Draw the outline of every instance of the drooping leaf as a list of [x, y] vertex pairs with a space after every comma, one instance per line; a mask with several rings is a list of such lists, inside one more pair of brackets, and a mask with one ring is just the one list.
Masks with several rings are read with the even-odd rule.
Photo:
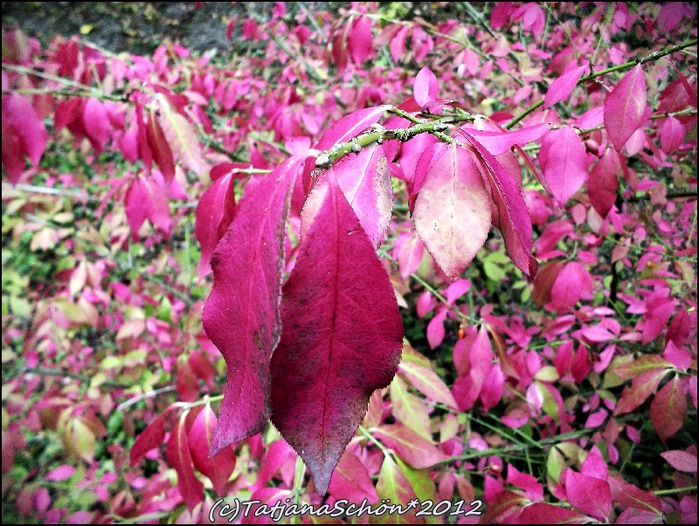
[[424, 108], [427, 104], [436, 100], [438, 95], [438, 91], [439, 83], [434, 73], [425, 65], [418, 73], [415, 79], [413, 88], [414, 98], [418, 105]]
[[11, 183], [16, 184], [25, 168], [25, 154], [34, 166], [38, 166], [46, 146], [48, 135], [42, 122], [37, 112], [26, 99], [21, 95], [13, 93], [2, 97], [2, 161]]
[[211, 260], [214, 277], [214, 285], [204, 307], [202, 318], [204, 330], [226, 359], [228, 379], [216, 429], [211, 442], [211, 454], [215, 456], [223, 447], [259, 432], [271, 414], [270, 393], [270, 358], [279, 338], [281, 327], [279, 309], [284, 261], [283, 245], [290, 193], [297, 172], [288, 168], [285, 162], [243, 197], [235, 217], [225, 237], [220, 242]]
[[108, 140], [110, 135], [110, 128], [108, 116], [102, 102], [95, 98], [88, 98], [83, 105], [83, 122], [84, 128], [92, 145], [98, 153], [102, 151]]
[[647, 86], [641, 63], [629, 71], [607, 97], [604, 106], [604, 123], [608, 134], [616, 150], [620, 151], [632, 135], [642, 125], [649, 115], [650, 110], [647, 103]]
[[280, 343], [272, 358], [272, 420], [283, 436], [301, 456], [313, 475], [315, 485], [321, 495], [326, 493], [333, 470], [363, 417], [372, 392], [389, 384], [397, 369], [402, 347], [402, 324], [390, 282], [370, 242], [338, 184], [330, 174], [327, 194], [307, 235], [302, 239], [296, 264], [284, 289], [282, 307], [282, 334]]
[[475, 156], [464, 148], [453, 144], [441, 148], [432, 159], [415, 203], [414, 221], [417, 231], [428, 250], [440, 267], [451, 280], [456, 280], [473, 259], [485, 241], [490, 226], [491, 216], [491, 207], [488, 193], [485, 188]]
[[542, 139], [539, 155], [539, 159], [548, 188], [561, 206], [565, 204], [582, 186], [586, 181], [588, 177], [585, 148], [579, 136], [571, 126], [565, 126], [561, 129], [548, 131]]
[[166, 457], [169, 465], [173, 467], [177, 473], [177, 484], [181, 495], [190, 512], [202, 501], [204, 496], [203, 492], [204, 486], [198, 479], [194, 472], [192, 459], [187, 438], [186, 422], [187, 410], [180, 417], [169, 438], [166, 451]]
[[158, 101], [161, 114], [159, 122], [169, 145], [173, 152], [177, 155], [179, 160], [185, 167], [199, 175], [205, 171], [205, 163], [202, 157], [200, 144], [193, 127], [185, 117], [172, 108], [166, 97], [159, 93]]
[[147, 121], [146, 132], [148, 140], [148, 144], [154, 160], [158, 165], [168, 188], [175, 176], [175, 167], [173, 155], [167, 140], [166, 139], [163, 130], [157, 120], [153, 110], [151, 114], [146, 116]]
[[233, 449], [229, 447], [222, 449], [213, 459], [208, 456], [213, 434], [217, 424], [217, 419], [208, 402], [194, 420], [188, 435], [188, 442], [194, 466], [203, 474], [211, 480], [213, 488], [217, 495], [221, 496], [225, 495], [225, 486], [235, 467], [236, 459]]
[[[399, 505], [405, 508], [409, 502], [417, 497], [416, 492], [405, 473], [409, 468], [398, 459], [394, 460], [390, 455], [385, 455], [379, 474], [376, 489], [378, 495], [380, 499], [388, 499], [388, 502]], [[378, 518], [378, 522], [385, 524], [393, 523], [393, 524], [416, 521], [415, 512], [420, 510], [410, 511], [402, 516], [398, 514], [387, 514]]]
[[499, 227], [503, 236], [508, 255], [518, 269], [530, 277], [535, 277], [537, 270], [537, 263], [531, 254], [532, 248], [532, 230], [531, 219], [518, 182], [504, 169], [493, 155], [468, 133], [463, 133], [466, 139], [475, 150], [483, 166], [486, 184], [489, 186], [490, 194], [497, 210]]
[[666, 120], [660, 130], [660, 144], [663, 151], [668, 154], [672, 154], [684, 141], [686, 130], [683, 124], [674, 116], [670, 115]]
[[383, 243], [391, 216], [392, 200], [392, 191], [389, 173], [383, 149], [377, 145], [364, 149], [357, 155], [344, 159], [329, 169], [318, 181], [307, 199], [302, 212], [302, 237], [308, 233], [328, 190], [330, 172], [331, 172], [357, 216], [364, 230], [376, 249]]
[[653, 426], [663, 442], [665, 442], [678, 431], [683, 427], [687, 413], [686, 395], [680, 383], [679, 377], [675, 376], [667, 383], [663, 386], [651, 402], [650, 409], [650, 418]]
[[594, 208], [602, 218], [606, 218], [609, 212], [616, 201], [619, 184], [618, 178], [621, 173], [621, 165], [619, 161], [619, 153], [609, 147], [597, 162], [590, 173], [588, 184], [588, 191], [591, 203]]
[[165, 435], [164, 426], [165, 412], [154, 419], [136, 438], [130, 452], [130, 466], [134, 467], [147, 452], [161, 445]]
[[373, 24], [371, 18], [362, 16], [356, 19], [352, 24], [352, 28], [347, 37], [347, 46], [349, 49], [351, 57], [355, 64], [360, 65], [364, 62], [371, 51], [372, 45], [372, 35], [371, 28]]
[[544, 99], [544, 108], [548, 108], [556, 103], [567, 100], [573, 91], [583, 74], [588, 68], [585, 66], [581, 66], [571, 70], [554, 80], [549, 87]]
[[223, 236], [232, 222], [235, 209], [235, 192], [233, 175], [229, 174], [214, 180], [211, 186], [205, 190], [201, 196], [197, 205], [194, 233], [201, 246], [201, 254], [199, 266], [199, 275], [203, 276], [209, 273], [209, 262], [218, 242]]

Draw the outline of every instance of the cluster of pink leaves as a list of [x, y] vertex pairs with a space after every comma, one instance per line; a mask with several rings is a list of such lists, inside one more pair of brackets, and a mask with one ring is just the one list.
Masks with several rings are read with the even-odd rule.
[[[534, 422], [548, 436], [579, 430], [565, 392], [604, 374], [601, 393], [593, 393], [582, 405], [591, 439], [552, 448], [546, 477], [533, 477], [494, 455], [473, 463], [454, 459], [453, 466], [486, 471], [484, 493], [489, 519], [516, 521], [652, 520], [677, 510], [690, 518], [697, 501], [661, 499], [607, 472], [620, 461], [619, 436], [640, 442], [639, 430], [614, 418], [634, 411], [650, 399], [650, 422], [664, 443], [681, 429], [686, 417], [688, 393], [696, 410], [696, 310], [692, 298], [678, 298], [673, 284], [693, 269], [678, 259], [697, 253], [686, 241], [697, 201], [668, 201], [664, 184], [644, 175], [696, 150], [687, 132], [696, 127], [696, 114], [665, 116], [696, 107], [696, 82], [678, 70], [660, 93], [649, 88], [647, 75], [670, 75], [663, 63], [649, 62], [628, 68], [617, 82], [603, 76], [604, 89], [589, 80], [580, 91], [581, 76], [603, 68], [577, 59], [591, 54], [597, 41], [583, 36], [590, 27], [602, 38], [626, 30], [675, 31], [689, 7], [670, 3], [641, 17], [621, 3], [610, 8], [614, 23], [605, 25], [601, 7], [574, 32], [580, 47], [574, 51], [560, 27], [541, 40], [547, 15], [538, 4], [499, 3], [490, 14], [491, 29], [520, 28], [533, 39], [517, 45], [470, 28], [489, 58], [437, 36], [455, 31], [459, 24], [448, 20], [435, 33], [419, 23], [377, 25], [369, 5], [354, 5], [338, 19], [322, 14], [329, 37], [326, 51], [302, 20], [290, 20], [279, 3], [269, 24], [245, 20], [242, 37], [266, 43], [268, 56], [282, 56], [277, 89], [253, 73], [270, 63], [242, 62], [234, 72], [221, 70], [178, 46], [160, 47], [152, 57], [111, 58], [74, 39], [57, 42], [46, 55], [18, 32], [7, 33], [12, 62], [45, 70], [90, 87], [98, 80], [106, 96], [118, 89], [129, 95], [128, 103], [81, 95], [55, 101], [52, 94], [21, 95], [21, 88], [62, 88], [60, 83], [3, 70], [3, 167], [13, 184], [34, 176], [49, 139], [42, 118], [52, 116], [54, 132], [66, 128], [76, 140], [87, 139], [95, 156], [105, 150], [118, 151], [133, 169], [108, 178], [100, 215], [113, 200], [122, 201], [132, 240], [143, 238], [146, 219], [167, 239], [181, 215], [172, 218], [168, 201], [199, 195], [195, 231], [201, 246], [200, 276], [213, 269], [215, 283], [202, 315], [207, 335], [224, 356], [228, 381], [218, 420], [209, 406], [172, 405], [155, 418], [131, 449], [132, 467], [144, 456], [161, 461], [157, 447], [166, 442], [165, 460], [179, 475], [176, 489], [161, 474], [150, 479], [137, 505], [124, 495], [113, 499], [109, 510], [122, 516], [167, 511], [183, 500], [192, 519], [203, 518], [212, 504], [197, 473], [209, 479], [216, 494], [233, 494], [247, 485], [235, 458], [244, 444], [260, 464], [251, 494], [268, 504], [290, 496], [297, 453], [310, 469], [318, 494], [358, 501], [429, 499], [474, 498], [474, 488], [464, 475], [432, 467], [467, 451], [455, 413], [499, 409], [501, 423], [514, 430]], [[199, 398], [199, 379], [213, 389], [215, 351], [204, 334], [195, 334], [206, 352], [187, 352], [177, 364], [179, 329], [151, 318], [127, 320], [120, 313], [100, 317], [97, 307], [153, 301], [114, 286], [101, 290], [106, 271], [87, 262], [67, 275], [66, 289], [83, 311], [75, 318], [52, 306], [34, 324], [56, 319], [65, 329], [88, 322], [112, 329], [128, 348], [152, 348], [146, 334], [173, 349], [161, 366], [176, 373], [176, 389], [183, 403]], [[486, 304], [471, 311], [460, 301], [467, 293], [488, 300], [463, 274], [488, 238], [491, 224], [499, 230], [510, 260], [533, 281], [532, 296], [541, 313], [536, 317]], [[454, 384], [449, 389], [427, 361], [404, 344], [394, 288], [400, 291], [426, 263], [442, 297], [427, 289], [416, 303], [419, 318], [435, 312], [426, 330], [430, 347], [439, 348], [462, 313], [482, 323], [466, 327], [453, 349]], [[485, 89], [508, 109], [447, 128], [452, 144], [424, 132], [406, 141], [386, 140], [345, 156], [320, 173], [314, 171], [316, 157], [365, 133], [384, 128], [404, 131], [415, 123], [398, 115], [385, 118], [389, 102], [418, 119], [456, 107], [477, 107]], [[599, 249], [612, 234], [618, 240], [607, 266], [618, 264], [641, 277], [619, 289], [627, 314], [638, 316], [636, 326], [621, 324], [615, 311], [592, 300], [604, 287]], [[528, 50], [537, 61], [526, 81], [553, 80], [544, 94], [527, 85], [506, 96], [486, 84], [494, 69], [520, 76], [506, 54]], [[97, 417], [105, 407], [74, 404], [55, 393], [31, 411], [66, 410], [67, 432], [104, 436]], [[696, 476], [696, 449], [663, 452], [681, 487]], [[337, 75], [324, 97], [309, 97], [289, 84], [295, 81], [315, 93], [309, 67], [331, 63]], [[395, 63], [431, 63], [414, 75], [368, 66], [385, 45]], [[616, 205], [622, 179], [625, 199], [643, 191], [650, 195], [654, 213], [645, 221], [627, 205]], [[542, 108], [511, 131], [505, 127], [520, 107], [543, 100]], [[497, 444], [497, 436], [472, 432], [466, 439], [469, 450], [484, 451]], [[614, 65], [639, 56], [620, 45], [610, 43], [606, 59]], [[382, 263], [375, 251], [396, 233], [393, 269]], [[522, 186], [520, 161], [530, 169], [549, 195]], [[269, 418], [285, 439], [265, 447], [260, 432]], [[289, 33], [297, 57], [280, 50], [268, 35]], [[392, 221], [392, 202], [406, 201], [413, 221]], [[208, 146], [213, 140], [226, 151], [245, 150], [249, 162], [235, 162]], [[361, 422], [385, 448], [375, 449], [354, 434]], [[586, 97], [585, 112], [567, 118], [555, 112], [560, 103], [576, 109]], [[542, 478], [551, 495], [570, 504], [576, 512], [546, 503]], [[242, 200], [235, 202], [239, 181], [258, 169], [272, 173], [247, 179]], [[662, 344], [657, 353], [634, 355], [629, 349]], [[12, 432], [9, 453], [22, 447], [21, 434]], [[647, 242], [652, 231], [667, 239], [665, 247]], [[124, 230], [109, 239], [115, 246], [129, 242]], [[22, 498], [48, 505], [41, 490]], [[561, 249], [561, 243], [578, 247], [573, 258]], [[390, 402], [374, 390], [390, 385]], [[607, 390], [628, 383], [618, 399]], [[453, 412], [436, 418], [435, 403]], [[536, 145], [536, 162], [522, 150]], [[394, 195], [391, 176], [405, 188]], [[166, 428], [166, 415], [179, 412], [173, 424]], [[265, 487], [274, 476], [282, 482], [278, 488]], [[254, 139], [269, 130], [274, 141]], [[47, 337], [39, 330], [29, 342]], [[532, 224], [541, 234], [532, 242]]]

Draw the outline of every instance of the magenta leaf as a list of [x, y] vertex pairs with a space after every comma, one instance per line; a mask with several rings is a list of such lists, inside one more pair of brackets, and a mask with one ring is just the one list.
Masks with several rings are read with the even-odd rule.
[[33, 165], [38, 166], [45, 149], [48, 136], [39, 114], [23, 96], [16, 94], [12, 94], [2, 97], [2, 162], [10, 180], [14, 185], [18, 182], [25, 168], [25, 155]]
[[580, 66], [564, 74], [552, 82], [548, 89], [544, 99], [544, 108], [548, 108], [553, 105], [559, 102], [568, 100], [575, 87], [584, 73], [588, 68], [585, 66]]
[[439, 266], [451, 280], [456, 280], [463, 271], [471, 262], [485, 241], [490, 225], [491, 215], [490, 200], [482, 180], [478, 164], [472, 153], [454, 144], [442, 148], [435, 154], [429, 166], [426, 176], [416, 200], [414, 218], [416, 229], [426, 247]]
[[493, 201], [497, 209], [499, 227], [504, 238], [508, 255], [516, 266], [529, 277], [535, 277], [537, 270], [537, 261], [531, 256], [532, 244], [532, 229], [530, 215], [523, 197], [519, 183], [504, 169], [493, 155], [468, 133], [463, 133], [466, 139], [475, 150], [484, 169], [484, 179], [488, 184]]
[[649, 115], [650, 110], [647, 103], [647, 87], [641, 63], [626, 74], [612, 92], [607, 96], [604, 106], [604, 123], [608, 134], [616, 150], [620, 151], [624, 145], [634, 133], [643, 123]]
[[148, 451], [160, 446], [164, 438], [164, 426], [165, 412], [154, 419], [137, 437], [130, 451], [130, 466], [134, 467]]
[[95, 98], [90, 98], [83, 104], [83, 120], [84, 128], [89, 138], [92, 145], [98, 153], [102, 151], [108, 140], [110, 135], [110, 127], [107, 113], [101, 101]]
[[644, 345], [656, 339], [665, 327], [675, 309], [675, 299], [659, 297], [650, 300], [647, 306], [647, 311], [644, 317], [644, 324], [642, 336], [642, 342]]
[[643, 490], [633, 485], [626, 482], [618, 475], [610, 475], [607, 480], [610, 486], [612, 499], [613, 502], [621, 505], [639, 509], [661, 515], [662, 513], [662, 506], [658, 497], [651, 491]]
[[609, 212], [616, 201], [619, 184], [618, 178], [622, 170], [618, 152], [608, 147], [607, 149], [592, 169], [587, 186], [591, 204], [602, 218], [606, 218]]
[[392, 190], [390, 177], [383, 149], [379, 146], [375, 145], [361, 151], [358, 155], [346, 158], [333, 166], [315, 185], [304, 206], [302, 216], [302, 237], [308, 232], [323, 202], [328, 189], [329, 172], [332, 172], [336, 180], [356, 214], [364, 230], [376, 250], [383, 243], [391, 216], [392, 200]]
[[177, 483], [179, 491], [190, 512], [203, 500], [203, 484], [199, 481], [194, 472], [193, 463], [188, 444], [185, 421], [188, 413], [184, 412], [180, 417], [174, 429], [171, 434], [167, 444], [166, 457], [169, 465], [173, 467], [177, 474]]
[[559, 506], [555, 506], [545, 503], [534, 503], [524, 508], [524, 509], [517, 519], [518, 524], [586, 524], [590, 522], [590, 517], [580, 514]]
[[438, 90], [439, 84], [437, 79], [433, 72], [425, 65], [418, 73], [415, 79], [413, 88], [414, 92], [414, 98], [418, 105], [424, 108], [427, 104], [436, 100], [438, 95]]
[[686, 130], [683, 124], [678, 119], [671, 115], [666, 120], [660, 130], [660, 144], [663, 151], [668, 154], [673, 153], [684, 141]]
[[371, 33], [372, 22], [370, 18], [366, 17], [358, 17], [354, 22], [347, 38], [347, 46], [349, 49], [351, 57], [355, 64], [360, 65], [363, 63], [371, 51], [372, 45], [372, 31]]
[[551, 130], [543, 137], [539, 154], [539, 159], [548, 188], [560, 205], [565, 204], [582, 186], [586, 181], [588, 177], [585, 148], [579, 136], [571, 126], [566, 126], [557, 130]]
[[218, 242], [224, 235], [232, 221], [235, 209], [235, 191], [233, 173], [229, 174], [214, 180], [212, 184], [201, 196], [197, 206], [194, 233], [201, 246], [201, 256], [199, 266], [200, 277], [209, 273], [209, 262]]
[[589, 294], [592, 290], [592, 279], [589, 273], [581, 263], [570, 261], [559, 272], [555, 280], [551, 289], [551, 304], [561, 311], [573, 308], [578, 301], [584, 296]]
[[370, 396], [374, 390], [388, 385], [396, 372], [402, 349], [402, 323], [390, 281], [359, 221], [333, 176], [329, 174], [328, 192], [308, 233], [302, 240], [296, 263], [283, 292], [281, 341], [272, 358], [272, 422], [309, 467], [319, 494], [327, 492], [332, 472], [364, 416]]
[[211, 261], [214, 277], [214, 284], [202, 315], [204, 329], [226, 360], [228, 379], [216, 429], [211, 442], [211, 456], [228, 445], [259, 432], [271, 415], [269, 362], [281, 331], [279, 309], [284, 261], [283, 245], [290, 195], [297, 171], [288, 169], [286, 162], [244, 196], [229, 230], [216, 249]]
[[605, 521], [611, 512], [611, 491], [608, 482], [597, 478], [575, 472], [571, 469], [566, 469], [565, 483], [566, 493], [569, 503], [574, 507], [592, 516], [601, 521]]
[[697, 473], [697, 457], [685, 451], [677, 450], [671, 450], [659, 454], [671, 465], [671, 466], [680, 471], [690, 473]]

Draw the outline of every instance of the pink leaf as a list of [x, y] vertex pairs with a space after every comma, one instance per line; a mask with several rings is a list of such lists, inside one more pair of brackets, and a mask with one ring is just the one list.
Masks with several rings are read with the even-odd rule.
[[184, 412], [180, 417], [174, 429], [171, 434], [167, 444], [166, 457], [169, 465], [173, 467], [177, 474], [177, 482], [179, 491], [190, 512], [204, 499], [203, 489], [203, 485], [197, 478], [194, 472], [192, 459], [190, 453], [186, 432], [185, 423], [187, 412]]
[[383, 425], [374, 430], [374, 436], [383, 442], [388, 448], [393, 450], [399, 457], [412, 467], [418, 469], [428, 468], [447, 458], [438, 448], [429, 441], [410, 429], [401, 425]]
[[591, 203], [594, 208], [602, 218], [606, 218], [609, 212], [616, 201], [619, 184], [618, 178], [622, 171], [618, 152], [608, 147], [607, 149], [591, 171], [588, 183], [588, 191]]
[[585, 295], [589, 294], [592, 289], [592, 279], [589, 273], [581, 263], [572, 261], [567, 263], [559, 272], [555, 280], [551, 290], [551, 302], [558, 310], [563, 311], [572, 308]]
[[437, 152], [428, 169], [426, 177], [416, 200], [414, 218], [416, 229], [426, 247], [437, 263], [450, 279], [455, 280], [470, 263], [486, 239], [491, 219], [490, 200], [482, 181], [479, 168], [473, 156], [469, 151], [454, 144], [443, 148]]
[[442, 342], [445, 336], [444, 323], [447, 314], [447, 310], [442, 310], [436, 314], [432, 320], [427, 324], [426, 335], [431, 349], [438, 347]]
[[646, 312], [644, 316], [644, 324], [642, 336], [642, 342], [644, 345], [656, 339], [665, 327], [675, 308], [675, 300], [672, 298], [666, 298], [660, 297], [649, 301]]
[[208, 454], [213, 434], [217, 424], [217, 419], [208, 402], [197, 416], [193, 423], [188, 435], [188, 442], [194, 466], [203, 474], [211, 480], [213, 488], [217, 495], [221, 496], [225, 495], [225, 486], [235, 467], [236, 459], [233, 449], [229, 447], [222, 449], [214, 458], [209, 458]]
[[647, 102], [647, 88], [642, 66], [639, 64], [626, 74], [612, 92], [607, 96], [604, 106], [604, 121], [607, 132], [616, 150], [620, 151], [624, 145], [649, 116], [649, 108]]
[[284, 262], [283, 245], [290, 193], [296, 174], [282, 165], [245, 195], [226, 235], [219, 244], [212, 258], [214, 285], [203, 311], [203, 325], [207, 334], [226, 359], [228, 379], [218, 423], [211, 444], [211, 454], [215, 456], [223, 447], [259, 432], [271, 414], [270, 395], [270, 358], [279, 338], [281, 328], [279, 310]]
[[164, 424], [165, 412], [151, 422], [137, 437], [130, 451], [130, 466], [134, 467], [148, 451], [160, 446], [164, 438]]
[[537, 269], [537, 261], [531, 256], [532, 242], [532, 229], [530, 215], [522, 195], [520, 185], [483, 146], [467, 133], [463, 133], [466, 139], [475, 150], [484, 169], [484, 178], [497, 209], [497, 217], [500, 230], [504, 238], [508, 255], [516, 266], [529, 277], [535, 277]]
[[422, 262], [424, 251], [424, 245], [415, 231], [408, 233], [403, 233], [396, 242], [394, 246], [393, 257], [397, 261], [402, 278], [407, 280], [410, 275], [418, 270]]
[[525, 492], [525, 496], [532, 501], [543, 501], [543, 488], [541, 484], [537, 482], [536, 478], [531, 475], [519, 472], [513, 465], [508, 464], [506, 482], [526, 491]]
[[478, 130], [471, 127], [467, 127], [461, 128], [470, 135], [476, 138], [479, 143], [493, 155], [500, 155], [508, 151], [515, 146], [521, 146], [539, 139], [549, 130], [549, 123], [536, 124], [538, 125], [529, 126], [512, 131], [500, 130], [493, 131], [487, 130]]
[[201, 254], [199, 266], [200, 277], [209, 273], [209, 262], [218, 242], [223, 236], [232, 221], [235, 209], [235, 191], [233, 175], [229, 174], [215, 180], [211, 186], [202, 194], [197, 205], [194, 233], [201, 246]]
[[567, 469], [565, 481], [566, 494], [569, 502], [572, 506], [588, 514], [601, 521], [605, 521], [608, 517], [611, 511], [611, 492], [609, 484], [605, 481], [597, 478], [574, 472], [572, 469]]
[[146, 132], [148, 139], [148, 144], [152, 153], [153, 159], [158, 165], [163, 176], [166, 182], [168, 188], [175, 176], [175, 168], [173, 155], [167, 140], [166, 139], [163, 130], [158, 122], [153, 115], [146, 115], [147, 123]]
[[23, 96], [16, 94], [11, 94], [2, 97], [2, 161], [11, 183], [16, 184], [25, 168], [24, 155], [28, 158], [33, 165], [38, 166], [45, 149], [48, 136], [42, 121], [37, 112]]
[[[73, 466], [65, 465], [61, 465], [51, 470], [45, 477], [47, 481], [57, 482], [69, 479], [75, 472], [76, 468]], [[695, 459], [695, 472], [696, 470], [696, 457]]]
[[612, 501], [626, 507], [635, 508], [654, 513], [657, 515], [662, 515], [662, 506], [658, 497], [651, 491], [642, 490], [631, 484], [626, 483], [619, 475], [610, 475], [607, 480], [611, 489]]
[[452, 283], [451, 283], [445, 292], [445, 295], [447, 300], [447, 304], [451, 306], [455, 305], [456, 300], [468, 291], [471, 287], [470, 281], [463, 279], [459, 279]]
[[580, 472], [585, 475], [593, 477], [602, 480], [607, 480], [608, 476], [608, 467], [596, 445], [590, 451], [580, 468]]
[[679, 146], [683, 144], [686, 131], [685, 127], [678, 119], [671, 115], [666, 120], [660, 130], [660, 144], [663, 151], [668, 154], [673, 153]]
[[650, 409], [650, 418], [653, 426], [663, 442], [672, 436], [683, 427], [687, 413], [686, 395], [680, 384], [679, 378], [676, 376], [663, 386], [651, 402]]
[[403, 331], [394, 293], [388, 277], [369, 240], [362, 232], [358, 219], [332, 175], [326, 197], [306, 237], [302, 239], [296, 264], [285, 286], [282, 307], [282, 338], [272, 358], [272, 421], [285, 439], [301, 456], [313, 475], [315, 486], [321, 495], [327, 491], [332, 472], [362, 419], [372, 392], [389, 384], [396, 371], [401, 354]]
[[490, 370], [485, 380], [480, 393], [480, 399], [484, 410], [486, 411], [497, 405], [500, 401], [504, 391], [505, 377], [499, 364], [494, 364]]
[[572, 511], [562, 507], [544, 503], [536, 503], [526, 506], [516, 521], [521, 524], [585, 524], [590, 522], [590, 517]]
[[682, 19], [684, 8], [684, 2], [667, 2], [661, 7], [657, 20], [657, 27], [662, 34], [666, 34], [675, 29]]
[[569, 71], [553, 81], [549, 87], [545, 96], [544, 103], [544, 108], [548, 108], [557, 103], [563, 101], [567, 101], [583, 74], [588, 69], [586, 66], [582, 66]]
[[158, 97], [160, 112], [159, 124], [162, 126], [162, 130], [172, 152], [176, 154], [179, 160], [185, 167], [199, 175], [205, 171], [206, 167], [205, 163], [202, 157], [201, 148], [198, 137], [194, 129], [188, 120], [174, 109], [168, 101], [167, 97], [161, 94]]
[[328, 492], [337, 500], [346, 499], [350, 502], [355, 502], [360, 503], [364, 498], [370, 503], [376, 503], [378, 500], [378, 496], [367, 470], [360, 460], [353, 454], [347, 450], [342, 456], [334, 472], [329, 485]]
[[560, 205], [565, 204], [582, 186], [586, 181], [588, 177], [585, 148], [579, 136], [571, 126], [566, 126], [557, 130], [551, 130], [543, 137], [539, 154], [539, 159], [548, 188]]
[[342, 118], [327, 129], [323, 134], [321, 138], [314, 147], [319, 150], [327, 150], [338, 143], [346, 141], [354, 137], [379, 120], [384, 113], [390, 106], [386, 105], [357, 110]]
[[414, 92], [414, 99], [421, 108], [424, 108], [427, 104], [436, 100], [438, 95], [438, 90], [439, 84], [437, 79], [433, 72], [425, 65], [418, 73], [415, 79], [413, 88]]
[[370, 53], [372, 46], [372, 35], [371, 31], [372, 23], [371, 19], [367, 17], [359, 17], [354, 22], [347, 39], [347, 43], [352, 59], [356, 65], [361, 65]]
[[671, 450], [659, 454], [671, 465], [671, 466], [680, 471], [690, 473], [697, 473], [697, 457], [687, 452], [679, 450]]
[[366, 234], [376, 250], [383, 243], [391, 216], [392, 200], [392, 187], [385, 157], [382, 147], [375, 145], [361, 151], [358, 155], [346, 158], [330, 168], [315, 185], [304, 206], [302, 216], [302, 238], [309, 231], [328, 190], [328, 181], [332, 173], [358, 218]]
[[108, 140], [110, 135], [110, 128], [108, 115], [101, 101], [95, 98], [90, 98], [83, 104], [83, 125], [92, 145], [98, 153], [102, 151]]

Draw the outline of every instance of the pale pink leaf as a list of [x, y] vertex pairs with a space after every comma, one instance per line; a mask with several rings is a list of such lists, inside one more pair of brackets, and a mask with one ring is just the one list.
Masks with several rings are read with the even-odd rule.
[[215, 454], [228, 445], [250, 436], [260, 431], [271, 414], [270, 389], [270, 358], [279, 338], [281, 327], [279, 309], [284, 263], [283, 243], [291, 189], [297, 172], [282, 165], [243, 197], [235, 217], [226, 235], [219, 244], [211, 260], [214, 277], [214, 285], [204, 307], [202, 318], [205, 331], [226, 360], [228, 379], [216, 429], [211, 442], [211, 455]]
[[544, 108], [548, 108], [557, 103], [563, 101], [567, 101], [583, 74], [588, 68], [585, 66], [580, 66], [562, 75], [551, 83], [544, 98]]
[[285, 439], [301, 456], [313, 475], [315, 486], [321, 495], [327, 491], [332, 472], [364, 416], [371, 392], [389, 384], [397, 369], [401, 354], [403, 333], [401, 319], [389, 279], [368, 238], [362, 234], [362, 227], [334, 178], [330, 177], [328, 191], [314, 222], [301, 244], [296, 263], [283, 292], [282, 313], [282, 334], [279, 346], [272, 357], [272, 421]]
[[548, 188], [560, 205], [565, 204], [582, 186], [586, 181], [588, 177], [585, 148], [579, 136], [571, 126], [566, 126], [557, 130], [551, 130], [544, 135], [539, 153], [539, 159]]
[[469, 151], [454, 144], [445, 147], [433, 158], [415, 203], [414, 219], [416, 228], [424, 244], [439, 266], [451, 280], [455, 280], [471, 262], [485, 241], [489, 230], [491, 217], [490, 200], [482, 179], [475, 157]]
[[456, 409], [457, 405], [450, 391], [442, 379], [433, 370], [409, 361], [404, 360], [400, 363], [399, 370], [417, 390], [424, 394], [429, 399], [443, 404]]
[[612, 92], [607, 96], [604, 106], [604, 123], [608, 134], [616, 150], [620, 151], [625, 144], [647, 118], [650, 111], [647, 102], [647, 86], [641, 63], [626, 74]]

